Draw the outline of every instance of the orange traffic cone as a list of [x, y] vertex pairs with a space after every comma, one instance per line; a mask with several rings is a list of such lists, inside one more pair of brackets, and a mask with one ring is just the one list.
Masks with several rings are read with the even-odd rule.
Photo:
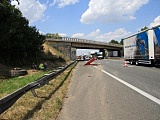
[[124, 60], [124, 65], [122, 66], [127, 67], [128, 67], [126, 60], [125, 62]]

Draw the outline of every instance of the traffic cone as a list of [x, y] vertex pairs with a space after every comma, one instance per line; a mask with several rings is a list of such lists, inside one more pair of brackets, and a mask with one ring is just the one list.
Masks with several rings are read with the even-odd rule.
[[128, 67], [126, 60], [125, 62], [124, 60], [124, 65], [122, 66], [127, 67]]

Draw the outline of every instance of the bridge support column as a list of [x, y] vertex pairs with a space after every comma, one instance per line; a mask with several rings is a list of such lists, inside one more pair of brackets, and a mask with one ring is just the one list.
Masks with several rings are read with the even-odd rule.
[[72, 60], [76, 60], [76, 50], [78, 49], [71, 47], [71, 52], [70, 50], [71, 55], [70, 53], [70, 59]]
[[123, 54], [121, 50], [107, 50], [107, 57], [119, 57], [123, 56]]

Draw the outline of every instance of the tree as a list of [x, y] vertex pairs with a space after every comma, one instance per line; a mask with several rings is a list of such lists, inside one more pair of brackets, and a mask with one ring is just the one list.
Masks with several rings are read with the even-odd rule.
[[118, 43], [121, 45], [123, 45], [123, 40], [125, 39], [120, 39], [122, 40]]
[[46, 36], [47, 38], [51, 38], [58, 39], [62, 37], [57, 33], [56, 34], [52, 33], [47, 33]]
[[40, 34], [38, 30], [34, 27], [29, 26], [29, 21], [24, 17], [22, 17], [22, 14], [19, 9], [16, 8], [10, 4], [10, 0], [2, 0], [4, 1], [0, 1], [0, 45], [0, 57], [1, 55], [0, 62], [2, 62], [11, 65], [17, 65], [17, 66], [21, 65], [26, 64], [26, 62], [30, 60], [34, 60], [36, 55], [41, 51], [41, 47], [44, 41], [45, 37], [45, 36]]
[[119, 44], [118, 41], [114, 40], [112, 40], [108, 43]]
[[142, 28], [141, 27], [141, 31], [147, 30], [149, 28], [145, 26]]

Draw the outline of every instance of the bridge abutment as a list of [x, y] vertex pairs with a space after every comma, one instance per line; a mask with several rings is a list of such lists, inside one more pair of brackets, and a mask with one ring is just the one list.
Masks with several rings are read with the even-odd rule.
[[71, 43], [65, 42], [57, 42], [51, 41], [53, 42], [49, 42], [49, 43], [51, 46], [59, 51], [64, 54], [64, 55], [67, 59], [74, 60], [76, 59], [76, 48], [73, 48], [71, 45]]

